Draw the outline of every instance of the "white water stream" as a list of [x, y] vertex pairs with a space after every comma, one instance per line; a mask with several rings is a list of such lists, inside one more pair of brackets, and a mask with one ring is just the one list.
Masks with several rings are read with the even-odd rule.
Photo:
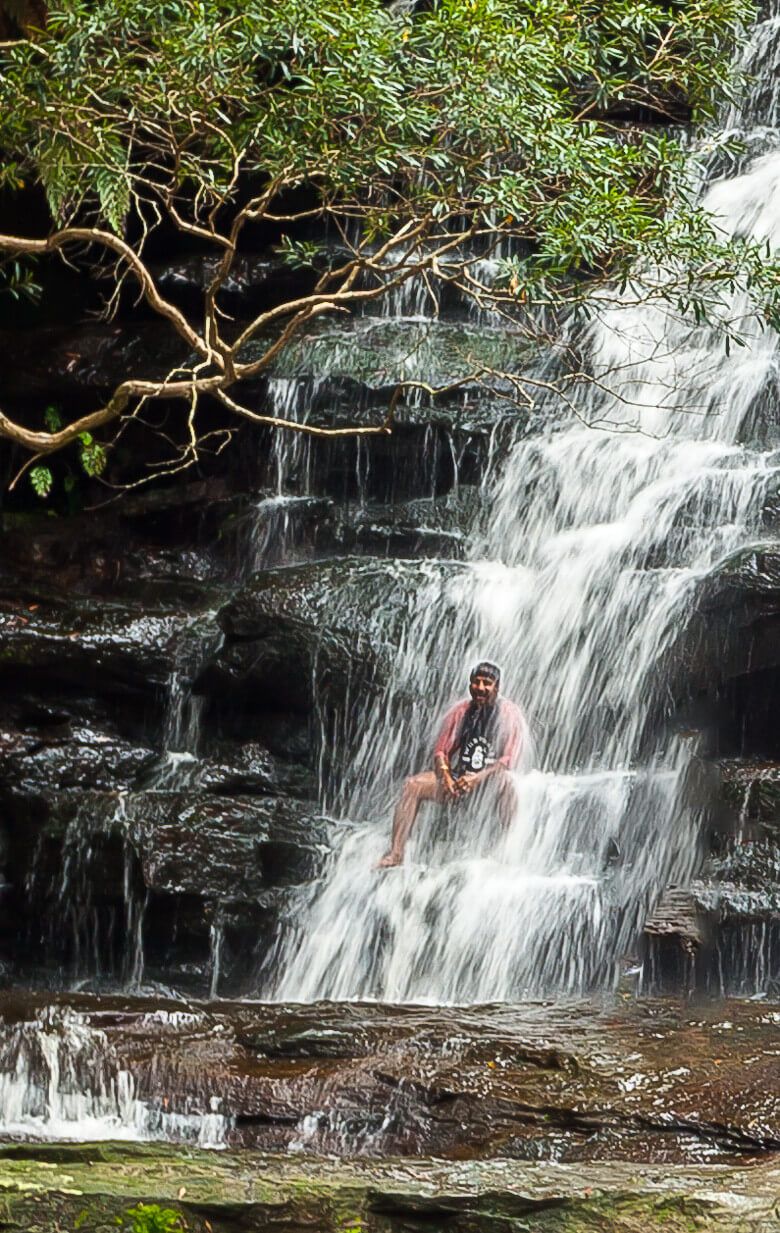
[[[375, 997], [393, 1001], [474, 1002], [578, 990], [612, 983], [635, 948], [644, 918], [667, 884], [688, 879], [700, 861], [701, 818], [685, 789], [697, 751], [662, 724], [667, 654], [687, 621], [701, 580], [733, 552], [757, 540], [766, 482], [778, 471], [777, 456], [748, 445], [758, 402], [778, 372], [777, 338], [750, 323], [746, 301], [734, 299], [723, 310], [739, 320], [750, 345], [727, 352], [722, 336], [652, 305], [604, 304], [585, 348], [599, 380], [582, 396], [577, 415], [550, 406], [550, 431], [517, 441], [492, 492], [488, 534], [475, 544], [465, 576], [434, 581], [416, 604], [399, 645], [392, 688], [366, 708], [362, 741], [353, 759], [346, 815], [353, 819], [323, 883], [298, 907], [278, 956], [272, 996], [286, 1001]], [[422, 813], [403, 868], [378, 872], [371, 867], [388, 844], [392, 804], [402, 776], [428, 764], [437, 721], [446, 703], [464, 694], [468, 669], [481, 656], [503, 664], [505, 692], [525, 707], [537, 747], [518, 783], [519, 807], [512, 829], [499, 836], [491, 816], [451, 817], [456, 833], [436, 839], [435, 815]], [[720, 217], [724, 229], [780, 243], [780, 157], [773, 138], [741, 175], [714, 183], [705, 194], [705, 205]], [[760, 26], [747, 53], [760, 70], [774, 63], [778, 31], [774, 19]], [[755, 123], [760, 77], [742, 115], [730, 115], [729, 128]], [[776, 116], [760, 115], [764, 135]]]
[[[685, 624], [702, 578], [759, 535], [764, 489], [778, 470], [778, 456], [749, 445], [757, 406], [779, 376], [776, 337], [753, 329], [749, 347], [726, 353], [721, 336], [650, 307], [604, 306], [586, 349], [600, 377], [571, 417], [560, 407], [549, 407], [550, 431], [519, 440], [490, 484], [489, 532], [475, 533], [465, 569], [428, 569], [397, 642], [394, 680], [384, 696], [364, 701], [361, 739], [355, 750], [350, 722], [342, 739], [354, 751], [344, 793], [335, 803], [348, 822], [326, 878], [298, 903], [276, 954], [270, 996], [286, 1000], [380, 998], [392, 1001], [477, 1002], [609, 986], [634, 950], [643, 919], [667, 883], [688, 879], [698, 862], [701, 820], [686, 789], [697, 753], [689, 740], [664, 728], [665, 656]], [[0, 1030], [0, 1117], [5, 1136], [161, 1138], [220, 1148], [231, 1130], [216, 1095], [176, 1112], [139, 1096], [135, 1080], [103, 1033], [74, 1012], [42, 1011], [36, 1020]], [[510, 832], [501, 834], [489, 810], [423, 813], [404, 868], [377, 873], [372, 867], [389, 842], [392, 806], [404, 775], [425, 765], [441, 711], [463, 691], [469, 666], [485, 655], [504, 664], [504, 691], [525, 707], [535, 737], [517, 781], [519, 807]], [[705, 200], [729, 229], [780, 241], [780, 144], [776, 127], [780, 18], [759, 25], [746, 54], [756, 83], [742, 110], [727, 117], [729, 130], [742, 130], [749, 156], [741, 175], [712, 184]], [[101, 940], [86, 870], [93, 858], [92, 840], [83, 843], [77, 814], [65, 837], [60, 904], [72, 904], [75, 966], [101, 970]], [[198, 663], [183, 656], [171, 678], [164, 744], [168, 754], [154, 787], [179, 787], [198, 751], [199, 711], [188, 684]], [[251, 549], [253, 563], [263, 563], [287, 525], [286, 478], [294, 470], [305, 491], [310, 452], [302, 439], [287, 451], [280, 437], [274, 472], [276, 496], [258, 505]], [[133, 890], [133, 829], [121, 794], [99, 833], [123, 839], [127, 980], [133, 986], [142, 981], [144, 903]], [[758, 956], [777, 968], [763, 925], [743, 938], [747, 985]], [[275, 412], [292, 416], [300, 398], [300, 383], [279, 378], [268, 392]], [[224, 929], [221, 909], [211, 925], [211, 996], [218, 991]], [[419, 284], [385, 310], [417, 315], [432, 308]], [[319, 1122], [304, 1122], [296, 1147], [318, 1141]]]
[[[105, 1033], [74, 1011], [52, 1007], [40, 1011], [34, 1020], [9, 1026], [0, 1021], [0, 1106], [3, 1138], [42, 1138], [48, 1140], [165, 1140], [221, 1150], [231, 1123], [220, 1111], [221, 1099], [216, 1096], [206, 1100], [203, 1108], [191, 1107], [178, 1112], [168, 1109], [164, 1094], [153, 1100], [140, 1099], [132, 1072], [121, 1064]], [[173, 1017], [162, 1010], [155, 1013], [162, 1032]]]

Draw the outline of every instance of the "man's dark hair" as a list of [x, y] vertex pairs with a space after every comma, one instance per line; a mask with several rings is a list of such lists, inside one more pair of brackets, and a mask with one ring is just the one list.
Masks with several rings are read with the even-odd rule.
[[495, 664], [488, 661], [480, 661], [472, 670], [470, 674], [470, 681], [479, 675], [494, 680], [497, 686], [500, 682], [501, 676], [501, 669]]

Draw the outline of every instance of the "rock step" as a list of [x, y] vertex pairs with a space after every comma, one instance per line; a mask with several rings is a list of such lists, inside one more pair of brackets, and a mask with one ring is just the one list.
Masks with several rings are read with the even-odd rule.
[[116, 1226], [131, 1208], [154, 1204], [180, 1214], [191, 1233], [235, 1233], [245, 1229], [283, 1230], [287, 1233], [394, 1233], [445, 1228], [451, 1233], [501, 1233], [532, 1228], [539, 1233], [635, 1233], [661, 1227], [668, 1233], [686, 1233], [694, 1227], [703, 1233], [767, 1233], [776, 1226], [776, 1199], [780, 1184], [780, 1170], [775, 1166], [682, 1168], [677, 1166], [637, 1168], [612, 1162], [579, 1167], [497, 1161], [447, 1164], [435, 1159], [351, 1163], [251, 1154], [201, 1153], [119, 1144], [109, 1147], [91, 1146], [13, 1147], [1, 1149], [0, 1178], [6, 1222], [33, 1233], [76, 1227], [90, 1233]]
[[[115, 1133], [116, 1077], [121, 1070], [132, 1076], [132, 1092], [151, 1112], [188, 1113], [203, 1118], [218, 1107], [226, 1146], [368, 1159], [435, 1156], [461, 1162], [502, 1158], [520, 1173], [528, 1160], [570, 1165], [622, 1160], [638, 1165], [739, 1163], [744, 1155], [770, 1157], [780, 1149], [776, 1034], [780, 1013], [769, 1006], [735, 1002], [689, 1005], [653, 999], [597, 1006], [586, 1002], [462, 1008], [332, 1004], [280, 1006], [255, 1002], [204, 1002], [77, 995], [51, 996], [8, 993], [3, 1000], [4, 1023], [0, 1027], [0, 1122], [42, 1108], [36, 1133], [47, 1133], [48, 1107], [58, 1108], [49, 1061], [54, 1043], [59, 1049], [59, 1082], [64, 1091], [100, 1095], [106, 1110], [103, 1134]], [[151, 1120], [148, 1125], [156, 1138], [171, 1133]]]

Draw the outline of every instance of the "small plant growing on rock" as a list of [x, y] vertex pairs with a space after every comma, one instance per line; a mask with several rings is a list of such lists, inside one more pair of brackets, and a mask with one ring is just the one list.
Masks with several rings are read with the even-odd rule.
[[186, 1226], [180, 1214], [169, 1208], [164, 1208], [156, 1204], [139, 1204], [129, 1210], [121, 1217], [117, 1217], [117, 1224], [127, 1233], [184, 1233]]

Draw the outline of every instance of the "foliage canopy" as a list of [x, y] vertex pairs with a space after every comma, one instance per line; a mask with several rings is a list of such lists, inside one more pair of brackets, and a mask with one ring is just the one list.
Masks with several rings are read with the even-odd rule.
[[[241, 382], [269, 371], [288, 342], [315, 318], [370, 303], [413, 276], [455, 285], [461, 293], [507, 313], [518, 328], [532, 330], [537, 305], [575, 302], [593, 279], [626, 278], [640, 261], [669, 271], [667, 295], [705, 266], [709, 279], [768, 284], [759, 252], [747, 244], [727, 243], [698, 207], [687, 180], [685, 141], [670, 134], [682, 124], [701, 125], [733, 86], [730, 60], [751, 9], [744, 0], [428, 0], [424, 3], [349, 0], [315, 5], [303, 0], [54, 0], [43, 27], [0, 45], [0, 185], [5, 198], [38, 185], [45, 193], [51, 219], [47, 235], [0, 235], [0, 258], [18, 261], [60, 255], [111, 280], [105, 312], [116, 311], [119, 288], [128, 281], [189, 350], [189, 360], [162, 380], [123, 380], [103, 407], [85, 409], [55, 431], [38, 431], [0, 411], [0, 432], [40, 456], [101, 430], [109, 447], [113, 430], [149, 399], [180, 399], [186, 427], [177, 458], [186, 463], [198, 455], [197, 407], [206, 394], [233, 414], [276, 424], [274, 417], [238, 402]], [[236, 323], [221, 312], [220, 296], [239, 256], [257, 245], [261, 227], [275, 229], [284, 259], [314, 271], [304, 292]], [[152, 235], [173, 227], [197, 250], [214, 256], [199, 314], [189, 314], [162, 294], [146, 256]], [[338, 260], [321, 252], [317, 238], [326, 223], [339, 237]], [[483, 257], [498, 252], [513, 254], [492, 268], [489, 282]]]

